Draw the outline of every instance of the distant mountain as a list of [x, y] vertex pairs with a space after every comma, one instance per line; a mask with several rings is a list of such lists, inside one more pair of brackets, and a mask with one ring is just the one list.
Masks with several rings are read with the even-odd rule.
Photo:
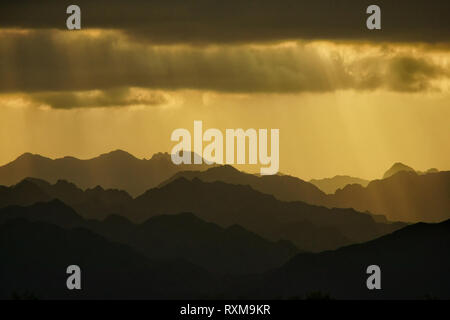
[[[283, 202], [270, 195], [259, 192], [246, 185], [235, 185], [219, 181], [211, 182], [204, 182], [197, 178], [190, 181], [184, 178], [180, 178], [158, 188], [151, 189], [133, 201], [133, 208], [126, 213], [134, 221], [143, 221], [154, 215], [161, 214], [170, 214], [182, 212], [192, 212], [206, 221], [213, 222], [225, 227], [237, 224], [266, 238], [274, 240], [285, 239], [291, 241], [302, 250], [313, 251], [331, 249], [351, 243], [369, 240], [400, 228], [405, 224], [394, 224], [376, 223], [371, 216], [349, 209], [329, 209], [300, 202]], [[299, 232], [299, 230], [309, 230], [306, 232]]]
[[[264, 298], [278, 299], [303, 298], [312, 292], [321, 292], [337, 299], [424, 299], [428, 297], [450, 299], [450, 256], [447, 251], [450, 246], [450, 220], [437, 224], [419, 223], [366, 243], [352, 245], [333, 251], [318, 253], [301, 253], [282, 266], [264, 273], [223, 277], [213, 276], [206, 271], [181, 259], [160, 261], [148, 259], [128, 246], [116, 243], [83, 228], [66, 229], [44, 222], [31, 222], [24, 219], [15, 219], [0, 223], [0, 281], [0, 299], [10, 299], [16, 294], [28, 294], [40, 299], [184, 299], [235, 298], [257, 299]], [[74, 264], [80, 266], [82, 271], [82, 291], [71, 291], [66, 288], [66, 267]], [[381, 290], [367, 290], [366, 285], [366, 268], [373, 263], [381, 267]]]
[[420, 175], [414, 172], [408, 171], [402, 171], [385, 179], [371, 181], [366, 188], [359, 185], [349, 185], [340, 190], [337, 190], [335, 194], [328, 197], [328, 207], [353, 208], [358, 211], [384, 215], [391, 221], [428, 222], [439, 222], [450, 218], [450, 171], [444, 171]]
[[[372, 215], [360, 213], [350, 209], [329, 209], [300, 202], [283, 202], [271, 196], [257, 191], [248, 186], [231, 184], [217, 181], [209, 183], [195, 178], [191, 181], [184, 178], [180, 178], [159, 188], [155, 188], [134, 199], [121, 191], [98, 188], [82, 191], [72, 184], [64, 181], [51, 185], [42, 180], [26, 179], [18, 184], [33, 185], [39, 188], [43, 200], [33, 199], [39, 201], [47, 201], [54, 198], [64, 201], [84, 217], [90, 219], [102, 219], [111, 214], [118, 214], [139, 223], [157, 215], [191, 212], [202, 219], [227, 228], [235, 224], [240, 225], [248, 230], [273, 241], [290, 240], [301, 250], [310, 251], [317, 251], [331, 249], [356, 242], [369, 240], [402, 227], [405, 224], [390, 224], [377, 217], [377, 224]], [[8, 204], [29, 205], [30, 201], [23, 203], [19, 196], [13, 196], [16, 202], [7, 201]], [[2, 189], [4, 194], [8, 196], [17, 186]]]
[[90, 189], [83, 190], [79, 188], [74, 184], [64, 180], [59, 180], [55, 183], [51, 184], [41, 179], [31, 178], [26, 178], [17, 184], [10, 187], [0, 186], [0, 208], [13, 205], [27, 206], [39, 202], [46, 202], [52, 199], [58, 199], [69, 205], [73, 208], [80, 214], [85, 217], [93, 219], [103, 219], [108, 215], [125, 211], [125, 208], [130, 205], [133, 199], [129, 194], [122, 190], [110, 189], [104, 189], [100, 186]]
[[383, 178], [384, 179], [388, 178], [399, 172], [405, 171], [408, 172], [414, 172], [416, 171], [412, 168], [399, 162], [396, 163], [384, 173]]
[[87, 222], [71, 208], [58, 199], [55, 199], [49, 202], [39, 202], [29, 206], [19, 206], [15, 205], [6, 207], [0, 209], [0, 223], [4, 223], [10, 220], [19, 219], [25, 219], [29, 221], [38, 221], [50, 223], [65, 228], [87, 227]]
[[179, 171], [188, 170], [203, 170], [212, 166], [204, 165], [176, 165], [172, 163], [170, 154], [164, 153], [155, 154], [151, 159], [138, 159], [123, 150], [117, 150], [88, 160], [82, 160], [72, 157], [66, 157], [53, 160], [42, 156], [26, 153], [6, 165], [0, 167], [0, 185], [13, 185], [27, 177], [43, 179], [51, 183], [61, 180], [71, 181], [83, 189], [92, 188], [100, 184], [103, 188], [124, 190], [134, 196], [138, 195], [151, 188], [156, 186]]
[[[284, 266], [261, 276], [249, 277], [245, 280], [241, 278], [236, 283], [229, 283], [230, 296], [234, 294], [254, 298], [285, 298], [305, 297], [308, 293], [320, 291], [327, 294], [336, 299], [424, 299], [431, 297], [442, 299], [450, 299], [450, 255], [448, 254], [450, 247], [450, 220], [437, 224], [430, 224], [420, 223], [406, 227], [393, 233], [363, 244], [356, 244], [333, 251], [329, 251], [315, 254], [309, 253], [299, 254]], [[375, 264], [381, 268], [381, 290], [368, 290], [366, 286], [366, 280], [369, 276], [366, 272], [366, 267]]]
[[225, 229], [211, 223], [207, 223], [190, 213], [185, 213], [168, 216], [157, 216], [150, 219], [141, 224], [134, 224], [122, 216], [109, 216], [103, 221], [85, 220], [72, 209], [59, 200], [52, 200], [51, 202], [39, 203], [27, 207], [15, 206], [0, 209], [0, 223], [13, 219], [22, 218], [32, 221], [38, 221], [50, 223], [66, 228], [76, 228], [81, 227], [99, 234], [112, 241], [128, 245], [137, 251], [153, 260], [167, 260], [182, 259], [204, 268], [212, 273], [227, 274], [242, 274], [259, 273], [282, 265], [297, 253], [298, 249], [288, 241], [270, 242], [255, 234], [249, 232], [240, 226], [234, 225]]
[[341, 189], [348, 185], [353, 184], [357, 184], [361, 185], [365, 187], [370, 181], [358, 178], [345, 175], [337, 175], [331, 178], [317, 179], [313, 179], [309, 181], [311, 183], [327, 194], [334, 194], [337, 189]]
[[21, 205], [25, 206], [33, 204], [37, 202], [48, 201], [53, 198], [43, 190], [40, 186], [33, 182], [28, 180], [24, 180], [19, 183], [10, 187], [4, 186], [0, 186], [0, 207], [3, 207], [11, 205]]
[[[217, 291], [215, 279], [202, 269], [182, 260], [166, 261], [152, 261], [137, 253], [127, 246], [111, 242], [85, 229], [66, 229], [43, 222], [30, 222], [23, 219], [19, 219], [0, 224], [0, 259], [1, 263], [0, 274], [0, 299], [11, 299], [14, 294], [30, 294], [39, 299], [160, 299], [169, 298], [173, 299], [204, 298]], [[66, 285], [66, 268], [71, 265], [79, 265], [82, 273], [82, 290], [67, 290]]]
[[204, 171], [183, 171], [179, 172], [166, 181], [160, 184], [160, 187], [165, 185], [181, 177], [190, 180], [196, 178], [206, 182], [220, 181], [231, 184], [242, 185], [247, 185], [260, 192], [273, 195], [278, 199], [284, 201], [303, 201], [312, 204], [321, 204], [327, 196], [321, 190], [312, 184], [295, 177], [284, 175], [280, 175], [258, 176], [240, 171], [229, 165], [215, 167]]

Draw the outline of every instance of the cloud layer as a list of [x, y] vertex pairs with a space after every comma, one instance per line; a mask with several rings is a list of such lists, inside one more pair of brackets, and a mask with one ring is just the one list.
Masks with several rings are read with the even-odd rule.
[[156, 94], [134, 95], [127, 88], [136, 87], [154, 90], [168, 90], [187, 89], [239, 93], [277, 93], [328, 92], [338, 90], [373, 90], [380, 89], [396, 91], [442, 90], [440, 83], [449, 82], [450, 59], [447, 55], [427, 51], [426, 47], [352, 44], [335, 44], [327, 42], [290, 42], [274, 45], [217, 45], [204, 47], [181, 45], [157, 46], [131, 41], [120, 32], [106, 31], [68, 33], [61, 31], [10, 31], [0, 32], [0, 93], [27, 92], [34, 100], [59, 108], [140, 104], [163, 104], [165, 98]]
[[162, 105], [168, 103], [168, 97], [164, 93], [151, 91], [137, 88], [127, 88], [118, 88], [103, 90], [77, 91], [47, 92], [41, 92], [29, 94], [28, 97], [33, 104], [48, 106], [57, 109], [68, 109], [88, 107], [119, 107], [139, 105], [152, 106]]
[[[413, 41], [436, 42], [450, 42], [450, 2], [446, 0], [379, 0], [375, 2], [382, 8], [382, 31], [368, 31], [364, 23], [367, 17], [366, 8], [374, 2], [367, 0], [317, 0], [313, 1], [289, 0], [263, 0], [253, 1], [231, 0], [226, 1], [194, 0], [187, 1], [183, 0], [101, 0], [97, 1], [80, 0], [76, 2], [82, 9], [82, 27], [88, 29], [97, 28], [122, 30], [131, 36], [157, 43], [221, 43], [275, 41], [294, 39], [335, 39], [408, 42]], [[52, 28], [65, 29], [66, 8], [71, 2], [56, 0], [31, 1], [27, 0], [16, 0], [2, 5], [0, 12], [0, 27], [36, 28]]]

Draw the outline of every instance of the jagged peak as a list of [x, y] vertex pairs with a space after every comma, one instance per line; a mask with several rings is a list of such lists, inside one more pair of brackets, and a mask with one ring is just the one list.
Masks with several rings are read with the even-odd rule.
[[400, 162], [396, 162], [384, 173], [383, 178], [384, 179], [389, 177], [401, 171], [415, 171], [414, 169]]

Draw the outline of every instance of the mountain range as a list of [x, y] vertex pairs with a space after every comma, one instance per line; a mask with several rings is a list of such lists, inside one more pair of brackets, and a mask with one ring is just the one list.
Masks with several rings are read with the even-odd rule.
[[450, 171], [444, 171], [425, 174], [418, 174], [412, 171], [401, 171], [385, 179], [371, 181], [365, 188], [359, 185], [349, 185], [339, 190], [333, 195], [329, 195], [326, 205], [330, 207], [350, 207], [363, 212], [368, 211], [374, 214], [384, 215], [389, 221], [426, 222], [439, 222], [450, 218]]
[[416, 222], [439, 222], [450, 218], [450, 171], [437, 171], [432, 170], [427, 173], [418, 173], [408, 170], [401, 170], [385, 179], [370, 181], [366, 187], [359, 184], [350, 184], [338, 190], [333, 194], [326, 194], [313, 185], [298, 178], [287, 176], [260, 177], [241, 172], [229, 166], [221, 166], [202, 171], [180, 171], [167, 181], [163, 182], [161, 186], [177, 178], [182, 177], [191, 180], [195, 178], [208, 182], [217, 181], [250, 186], [254, 189], [264, 193], [273, 195], [278, 199], [288, 201], [300, 201], [330, 208], [352, 208], [358, 211], [371, 214], [378, 221], [393, 221]]
[[0, 223], [19, 218], [34, 222], [38, 221], [53, 224], [66, 229], [82, 228], [87, 229], [100, 235], [111, 241], [125, 244], [152, 260], [170, 260], [181, 259], [199, 266], [212, 273], [221, 274], [232, 274], [259, 273], [282, 265], [297, 253], [298, 249], [291, 243], [287, 241], [271, 242], [237, 225], [224, 228], [212, 223], [208, 223], [189, 213], [183, 213], [167, 216], [156, 216], [149, 219], [140, 224], [135, 224], [121, 216], [111, 215], [102, 221], [85, 219], [80, 216], [71, 208], [59, 200], [53, 200], [25, 207], [21, 206], [10, 206], [0, 210]]
[[26, 153], [6, 165], [0, 167], [0, 185], [13, 185], [28, 177], [38, 178], [53, 183], [61, 179], [73, 182], [83, 189], [92, 188], [98, 185], [108, 189], [117, 189], [124, 190], [134, 196], [140, 194], [164, 181], [180, 170], [203, 170], [211, 166], [204, 164], [197, 165], [173, 164], [169, 153], [156, 153], [149, 159], [139, 159], [122, 150], [116, 150], [88, 160], [82, 160], [72, 157], [65, 157], [53, 160], [36, 154]]
[[358, 184], [364, 187], [371, 181], [360, 178], [345, 175], [337, 175], [331, 178], [315, 179], [308, 181], [313, 184], [321, 190], [327, 194], [335, 194], [336, 190], [341, 189], [348, 185], [354, 184]]
[[[283, 266], [264, 274], [240, 279], [235, 283], [230, 284], [229, 290], [254, 299], [269, 298], [297, 299], [303, 298], [312, 292], [318, 292], [336, 299], [450, 299], [450, 256], [448, 252], [450, 248], [450, 220], [435, 224], [417, 223], [374, 240], [361, 244], [356, 244], [333, 251], [317, 253], [300, 253]], [[366, 279], [370, 276], [365, 272], [369, 265], [376, 265], [380, 267], [381, 273], [381, 290], [368, 290], [366, 286]]]
[[[450, 238], [450, 172], [433, 170], [422, 173], [402, 164], [396, 164], [387, 171], [385, 178], [361, 184], [351, 177], [323, 180], [322, 188], [340, 186], [334, 193], [327, 193], [311, 183], [289, 175], [259, 176], [242, 172], [230, 166], [173, 166], [169, 154], [157, 154], [149, 160], [140, 160], [122, 151], [116, 151], [90, 160], [80, 160], [68, 157], [54, 160], [27, 154], [0, 169], [0, 181], [6, 181], [0, 192], [0, 299], [23, 295], [46, 299], [147, 299], [274, 298], [293, 299], [306, 297], [312, 292], [338, 299], [421, 299], [426, 297], [449, 298]], [[83, 271], [83, 291], [68, 291], [65, 286], [67, 265], [78, 264]], [[365, 285], [367, 265], [379, 265], [382, 273], [382, 290], [369, 291]], [[411, 224], [391, 221], [436, 222]]]
[[[114, 242], [82, 227], [65, 228], [46, 222], [11, 217], [0, 223], [0, 259], [2, 263], [0, 271], [0, 299], [6, 299], [25, 294], [40, 299], [206, 299], [210, 298], [249, 299], [294, 299], [305, 298], [312, 292], [320, 292], [335, 299], [426, 299], [431, 298], [450, 299], [450, 257], [447, 253], [450, 247], [450, 220], [435, 224], [418, 223], [369, 242], [344, 247], [337, 250], [318, 253], [299, 253], [284, 265], [262, 273], [242, 275], [215, 275], [182, 259], [170, 260], [152, 260], [127, 245]], [[83, 272], [82, 291], [70, 291], [65, 288], [66, 267], [73, 264], [79, 265]], [[375, 264], [381, 268], [381, 290], [368, 290], [366, 286], [366, 267]]]
[[[110, 241], [99, 235], [83, 228], [64, 229], [56, 225], [38, 221], [31, 222], [24, 219], [13, 219], [0, 224], [0, 259], [1, 263], [0, 274], [0, 299], [10, 299], [17, 295], [30, 295], [38, 299], [169, 299], [205, 298], [215, 291], [216, 279], [203, 269], [183, 260], [161, 261], [153, 261], [136, 252], [128, 246]], [[69, 265], [78, 265], [82, 272], [82, 290], [67, 291], [66, 282], [67, 277], [66, 270]]]
[[[317, 251], [332, 249], [355, 242], [366, 241], [401, 228], [406, 224], [376, 222], [371, 215], [358, 212], [352, 209], [338, 209], [312, 205], [298, 201], [281, 201], [271, 195], [259, 192], [246, 185], [229, 184], [221, 181], [205, 182], [195, 178], [191, 181], [181, 177], [157, 188], [150, 189], [134, 199], [122, 191], [112, 190], [105, 190], [99, 187], [83, 191], [71, 183], [60, 181], [53, 185], [41, 180], [33, 179], [25, 179], [17, 185], [0, 189], [0, 199], [8, 199], [3, 201], [4, 205], [28, 205], [33, 201], [48, 201], [55, 198], [59, 199], [70, 206], [83, 217], [89, 219], [102, 219], [112, 214], [118, 214], [136, 223], [141, 223], [156, 215], [192, 212], [199, 218], [226, 228], [236, 224], [271, 241], [286, 240], [292, 241], [300, 250]], [[219, 167], [223, 170], [236, 170], [228, 167]], [[29, 194], [41, 195], [34, 198]]]

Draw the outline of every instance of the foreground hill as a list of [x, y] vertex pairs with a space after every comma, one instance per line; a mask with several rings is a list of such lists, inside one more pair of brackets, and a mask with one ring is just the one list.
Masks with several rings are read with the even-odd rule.
[[[258, 277], [247, 278], [247, 282], [240, 278], [241, 290], [235, 288], [238, 284], [231, 284], [233, 291], [252, 298], [283, 298], [304, 297], [309, 292], [320, 291], [338, 299], [423, 299], [430, 297], [445, 299], [450, 299], [450, 254], [450, 220], [437, 224], [418, 223], [367, 243], [353, 245], [336, 250], [315, 254], [307, 253], [299, 254], [283, 267]], [[366, 286], [366, 267], [373, 264], [378, 265], [381, 269], [381, 290], [368, 290]]]
[[122, 150], [117, 150], [88, 160], [82, 160], [72, 157], [66, 157], [54, 160], [38, 155], [26, 153], [6, 165], [0, 167], [0, 184], [8, 186], [15, 184], [27, 177], [43, 179], [51, 183], [61, 179], [70, 181], [82, 188], [92, 188], [100, 184], [103, 188], [124, 190], [133, 195], [137, 195], [167, 179], [180, 170], [204, 170], [210, 166], [204, 165], [173, 165], [169, 153], [157, 153], [150, 159], [139, 159]]
[[297, 248], [287, 241], [271, 242], [236, 225], [225, 229], [211, 223], [207, 223], [189, 213], [185, 213], [168, 216], [157, 216], [150, 219], [141, 224], [134, 224], [125, 218], [118, 216], [109, 216], [105, 221], [85, 220], [72, 209], [57, 199], [47, 203], [38, 203], [28, 207], [12, 206], [0, 209], [0, 223], [14, 219], [21, 218], [31, 221], [41, 221], [54, 224], [64, 228], [76, 228], [81, 227], [99, 234], [112, 241], [126, 244], [152, 260], [165, 260], [182, 259], [202, 267], [213, 273], [230, 274], [258, 273], [280, 266], [286, 262], [298, 252]]
[[[319, 253], [303, 253], [296, 256], [282, 267], [261, 274], [219, 277], [210, 275], [204, 270], [182, 260], [164, 261], [153, 261], [127, 246], [112, 242], [83, 228], [66, 229], [44, 222], [31, 222], [24, 219], [13, 219], [0, 223], [0, 281], [0, 298], [7, 299], [15, 295], [29, 295], [42, 299], [154, 299], [223, 298], [303, 298], [310, 293], [319, 291], [336, 299], [423, 299], [427, 297], [450, 299], [450, 257], [448, 253], [450, 246], [450, 220], [437, 224], [419, 223], [366, 243], [353, 245], [336, 250]], [[82, 291], [70, 291], [66, 289], [66, 267], [74, 263], [82, 268]], [[373, 264], [379, 265], [381, 269], [381, 290], [369, 291], [366, 287], [366, 267]]]
[[[146, 298], [150, 299], [179, 298], [199, 298], [207, 296], [213, 289], [214, 279], [205, 271], [182, 260], [161, 262], [150, 261], [127, 246], [108, 241], [102, 237], [84, 229], [66, 229], [42, 222], [29, 222], [25, 220], [12, 220], [0, 225], [0, 258], [2, 262], [0, 270], [0, 299], [9, 299], [15, 294], [30, 294], [39, 299], [119, 299]], [[80, 266], [82, 273], [82, 290], [69, 291], [66, 287], [66, 267], [74, 264]]]

